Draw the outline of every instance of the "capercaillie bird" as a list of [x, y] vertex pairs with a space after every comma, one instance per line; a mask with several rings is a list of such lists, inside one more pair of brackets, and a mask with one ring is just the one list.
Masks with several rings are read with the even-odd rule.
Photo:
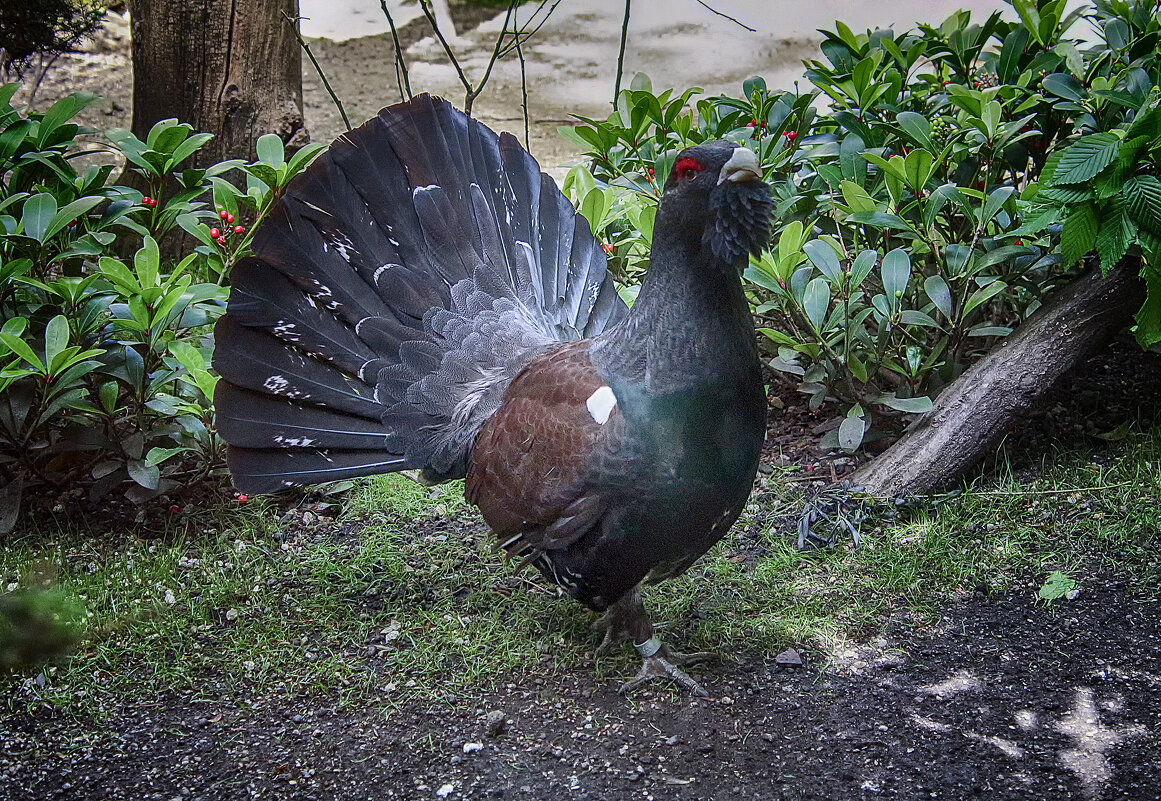
[[754, 153], [722, 140], [690, 147], [677, 155], [656, 215], [649, 270], [631, 310], [620, 300], [589, 226], [511, 135], [498, 135], [442, 100], [421, 94], [342, 136], [295, 181], [254, 235], [254, 255], [236, 264], [227, 312], [216, 326], [217, 415], [236, 487], [252, 494], [376, 473], [417, 469], [427, 482], [466, 478], [466, 496], [481, 512], [502, 547], [604, 617], [606, 647], [627, 636], [643, 657], [642, 671], [626, 688], [654, 676], [669, 676], [699, 695], [705, 691], [679, 667], [689, 659], [661, 644], [639, 597], [638, 584], [681, 574], [723, 536], [739, 515], [751, 491], [765, 430], [765, 400], [752, 321], [740, 278], [748, 257], [767, 243], [771, 198]]

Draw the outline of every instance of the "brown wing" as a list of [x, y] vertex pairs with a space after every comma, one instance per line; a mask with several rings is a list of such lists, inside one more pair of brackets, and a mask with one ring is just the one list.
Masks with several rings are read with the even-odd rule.
[[[588, 403], [604, 384], [589, 358], [589, 341], [582, 340], [565, 345], [530, 362], [508, 387], [502, 404], [482, 428], [474, 445], [467, 480], [466, 497], [480, 508], [485, 520], [501, 539], [502, 546], [511, 553], [566, 547], [594, 525], [601, 515], [601, 500], [585, 493], [585, 474], [592, 454], [605, 427], [613, 423], [618, 413], [614, 405], [604, 422], [597, 422], [604, 409], [597, 403], [595, 417]], [[612, 396], [607, 388], [597, 398]]]

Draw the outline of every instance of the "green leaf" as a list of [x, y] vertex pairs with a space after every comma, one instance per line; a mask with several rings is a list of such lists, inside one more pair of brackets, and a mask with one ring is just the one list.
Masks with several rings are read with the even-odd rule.
[[1161, 236], [1161, 181], [1151, 175], [1134, 176], [1126, 182], [1123, 192], [1128, 212], [1135, 223], [1142, 228], [1157, 236]]
[[1095, 245], [1097, 232], [1097, 219], [1094, 205], [1090, 202], [1076, 207], [1070, 212], [1063, 225], [1060, 242], [1061, 255], [1064, 267], [1069, 267], [1089, 253]]
[[94, 207], [104, 201], [105, 197], [95, 196], [84, 196], [66, 205], [55, 214], [45, 233], [45, 239], [50, 238], [63, 229], [71, 222], [86, 213]]
[[868, 373], [866, 365], [856, 356], [853, 351], [848, 351], [847, 358], [847, 366], [853, 376], [862, 383], [866, 383], [868, 379]]
[[1161, 271], [1157, 266], [1146, 264], [1142, 267], [1141, 273], [1146, 289], [1146, 298], [1141, 308], [1135, 315], [1134, 335], [1142, 348], [1148, 348], [1161, 340]]
[[1087, 95], [1083, 86], [1077, 78], [1067, 73], [1053, 73], [1046, 76], [1042, 81], [1043, 88], [1050, 93], [1057, 96], [1073, 102], [1080, 103], [1086, 99]]
[[1112, 133], [1098, 133], [1083, 137], [1064, 150], [1050, 181], [1055, 184], [1070, 184], [1086, 181], [1096, 176], [1116, 158], [1120, 145], [1120, 139]]
[[972, 328], [967, 332], [966, 336], [971, 337], [985, 337], [1006, 336], [1013, 332], [1011, 328], [1004, 326], [996, 326], [984, 324]]
[[200, 133], [191, 136], [176, 147], [167, 162], [167, 171], [171, 171], [192, 155], [206, 143], [213, 138], [213, 134], [207, 133]]
[[1095, 244], [1100, 258], [1102, 272], [1106, 275], [1124, 256], [1129, 246], [1136, 238], [1136, 228], [1127, 211], [1123, 197], [1119, 195], [1114, 197], [1103, 207], [1100, 217], [1100, 223]]
[[877, 252], [869, 249], [864, 249], [855, 258], [851, 265], [851, 269], [849, 290], [852, 292], [858, 288], [873, 269], [878, 261]]
[[928, 412], [933, 408], [933, 404], [930, 398], [926, 396], [922, 396], [910, 398], [899, 398], [892, 394], [880, 396], [875, 401], [890, 408], [907, 413], [914, 413], [916, 414]]
[[185, 447], [174, 447], [168, 448], [156, 447], [152, 447], [145, 456], [145, 461], [147, 465], [156, 466], [161, 464], [173, 456], [190, 450]]
[[127, 464], [128, 473], [135, 482], [146, 489], [153, 490], [158, 489], [160, 481], [160, 472], [158, 467], [143, 460], [130, 460]]
[[908, 153], [905, 159], [905, 171], [906, 181], [909, 187], [916, 192], [923, 190], [933, 174], [934, 157], [927, 149], [919, 148]]
[[807, 285], [803, 297], [803, 309], [814, 329], [820, 333], [828, 311], [830, 298], [830, 285], [824, 278], [814, 278]]
[[919, 310], [911, 309], [905, 309], [900, 314], [900, 322], [906, 325], [914, 325], [924, 327], [939, 328], [938, 323], [929, 315]]
[[987, 225], [999, 212], [1016, 191], [1015, 187], [1007, 186], [1001, 186], [990, 192], [981, 208], [979, 220], [979, 225], [981, 228]]
[[862, 441], [866, 428], [866, 414], [861, 404], [855, 404], [848, 412], [840, 424], [838, 431], [838, 440], [841, 448], [848, 451], [853, 451], [858, 448]]
[[134, 256], [134, 266], [139, 283], [143, 290], [158, 286], [158, 282], [160, 270], [160, 255], [157, 243], [150, 235], [143, 238], [142, 246]]
[[841, 185], [841, 190], [845, 203], [855, 212], [871, 212], [876, 210], [877, 206], [876, 202], [867, 192], [863, 187], [849, 180], [844, 180]]
[[45, 364], [37, 357], [29, 346], [18, 336], [10, 332], [6, 323], [4, 330], [0, 330], [0, 342], [9, 348], [15, 354], [34, 367], [37, 372], [42, 373], [45, 371]]
[[39, 193], [30, 197], [25, 201], [22, 212], [22, 224], [24, 235], [42, 243], [58, 209], [57, 201], [53, 196], [46, 193]]
[[277, 167], [284, 163], [284, 145], [278, 134], [268, 133], [260, 136], [256, 144], [256, 153], [260, 161], [273, 167]]
[[1000, 280], [995, 280], [973, 292], [965, 302], [963, 315], [965, 319], [969, 313], [976, 308], [989, 300], [1001, 292], [1007, 287], [1006, 283]]
[[842, 267], [833, 248], [824, 240], [815, 239], [805, 244], [804, 251], [811, 262], [831, 283], [837, 285], [841, 284]]
[[58, 355], [68, 347], [69, 337], [69, 327], [67, 318], [63, 315], [57, 315], [50, 320], [46, 326], [45, 333], [45, 363], [52, 371]]
[[931, 138], [931, 124], [922, 114], [910, 111], [903, 111], [897, 115], [896, 120], [902, 130], [916, 143], [929, 150], [935, 150]]
[[1046, 601], [1054, 601], [1067, 596], [1076, 590], [1076, 581], [1060, 571], [1053, 571], [1037, 593], [1039, 599]]
[[911, 266], [910, 259], [906, 251], [901, 248], [897, 248], [886, 254], [883, 259], [881, 269], [883, 286], [892, 312], [897, 306], [899, 297], [906, 291], [911, 273]]
[[951, 298], [951, 289], [941, 275], [933, 275], [926, 278], [923, 283], [923, 290], [935, 305], [944, 316], [950, 320], [955, 307]]

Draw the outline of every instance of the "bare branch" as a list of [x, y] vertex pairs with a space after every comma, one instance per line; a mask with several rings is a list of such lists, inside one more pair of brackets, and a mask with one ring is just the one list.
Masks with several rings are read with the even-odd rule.
[[455, 70], [460, 81], [465, 90], [465, 112], [470, 114], [471, 101], [474, 100], [473, 87], [464, 72], [455, 54], [436, 21], [430, 0], [419, 0], [420, 7], [432, 28], [441, 45]]
[[[623, 74], [624, 58], [626, 49], [628, 29], [631, 11], [631, 0], [625, 0], [625, 10], [621, 30], [621, 35], [617, 63], [617, 68], [614, 92], [612, 103], [613, 107], [616, 108], [620, 90]], [[626, 120], [625, 124], [629, 124]]]
[[397, 27], [388, 8], [386, 0], [380, 0], [380, 5], [389, 25], [392, 36], [395, 54], [396, 74], [397, 82], [402, 100], [411, 100], [412, 94], [409, 79], [409, 73], [403, 53]]
[[306, 42], [299, 32], [298, 22], [302, 17], [292, 17], [284, 13], [284, 17], [291, 26], [294, 35], [300, 46], [304, 50], [320, 78], [326, 90], [335, 104], [346, 129], [350, 131], [352, 127], [341, 101], [334, 91], [326, 76], [324, 71]]
[[697, 0], [698, 3], [714, 14], [720, 16], [733, 22], [744, 29], [752, 33], [756, 32], [756, 29], [750, 27], [731, 16], [715, 9], [710, 6], [703, 0]]
[[528, 104], [526, 65], [520, 39], [517, 36], [515, 47], [519, 59], [521, 79], [522, 105], [523, 116], [524, 118], [525, 149], [530, 151], [530, 126]]

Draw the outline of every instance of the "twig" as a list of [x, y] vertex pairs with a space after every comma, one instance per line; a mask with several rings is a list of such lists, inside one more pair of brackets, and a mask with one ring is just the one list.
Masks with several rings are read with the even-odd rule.
[[[465, 112], [470, 114], [471, 106], [475, 99], [483, 90], [490, 77], [491, 72], [498, 58], [504, 42], [504, 38], [507, 34], [509, 22], [513, 22], [515, 10], [519, 0], [512, 0], [506, 13], [502, 29], [498, 36], [486, 69], [477, 86], [472, 92], [470, 99], [466, 99], [466, 104]], [[514, 27], [512, 35], [517, 37], [518, 33]], [[423, 0], [426, 4], [429, 0]]]
[[525, 149], [530, 151], [530, 128], [528, 104], [527, 79], [525, 60], [520, 40], [517, 38], [515, 47], [519, 60], [520, 66], [522, 101], [522, 108], [524, 121], [525, 145]]
[[346, 129], [350, 130], [352, 127], [342, 103], [331, 86], [321, 66], [315, 57], [309, 46], [301, 35], [298, 28], [298, 22], [301, 17], [292, 17], [284, 12], [283, 15], [291, 26], [295, 37], [300, 46], [304, 50], [319, 76], [326, 90], [335, 104]]
[[756, 32], [756, 29], [750, 27], [741, 22], [737, 19], [729, 15], [715, 9], [702, 0], [696, 0], [699, 4], [714, 14], [720, 16], [733, 22], [748, 31], [752, 33]]
[[401, 100], [409, 100], [413, 97], [409, 81], [409, 74], [403, 53], [396, 25], [388, 8], [386, 0], [380, 0], [380, 5], [389, 25], [391, 31], [395, 53], [396, 72], [397, 84], [400, 92]]
[[[514, 30], [513, 38], [513, 42], [502, 49], [500, 53], [501, 58], [506, 57], [516, 46], [521, 45], [535, 35], [548, 20], [559, 5], [562, 0], [555, 0], [542, 19], [531, 30], [525, 29]], [[549, 0], [541, 0], [540, 4], [527, 21], [531, 23], [547, 4]]]
[[[621, 28], [621, 35], [617, 63], [617, 69], [615, 83], [614, 94], [612, 104], [615, 110], [617, 105], [623, 73], [624, 59], [627, 41], [627, 35], [631, 11], [631, 0], [625, 0], [625, 11]], [[628, 121], [623, 121], [623, 124], [628, 124]]]
[[[429, 0], [419, 0], [419, 6], [427, 19], [457, 74], [458, 78], [465, 90], [465, 113], [470, 114], [472, 101], [474, 100], [473, 87], [464, 72], [455, 54], [440, 28], [435, 18]], [[507, 16], [505, 22], [505, 28], [501, 33], [501, 38], [506, 30]]]

